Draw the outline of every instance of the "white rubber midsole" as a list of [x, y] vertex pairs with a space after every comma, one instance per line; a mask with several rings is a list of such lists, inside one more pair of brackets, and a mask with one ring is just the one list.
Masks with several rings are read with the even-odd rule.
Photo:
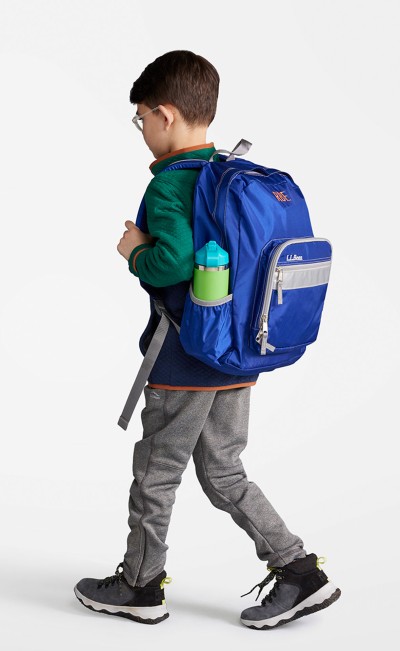
[[165, 604], [154, 606], [144, 607], [124, 606], [120, 606], [100, 603], [89, 599], [80, 593], [80, 592], [75, 586], [74, 591], [76, 595], [86, 606], [90, 606], [97, 611], [105, 610], [111, 613], [116, 613], [121, 612], [126, 613], [146, 619], [155, 619], [166, 614], [168, 612]]
[[323, 587], [298, 604], [292, 609], [278, 615], [262, 620], [250, 620], [241, 618], [242, 623], [247, 626], [255, 626], [256, 628], [260, 628], [265, 625], [272, 626], [276, 625], [279, 621], [292, 618], [298, 611], [311, 606], [322, 603], [326, 599], [330, 597], [334, 593], [337, 588], [330, 580]]

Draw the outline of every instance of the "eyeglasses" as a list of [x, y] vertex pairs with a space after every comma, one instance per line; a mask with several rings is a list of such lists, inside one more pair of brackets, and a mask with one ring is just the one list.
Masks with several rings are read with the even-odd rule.
[[139, 120], [143, 120], [143, 117], [157, 110], [159, 108], [158, 106], [146, 112], [140, 116], [139, 115], [135, 115], [132, 119], [132, 121], [139, 131], [143, 132], [143, 128], [142, 124], [139, 123]]

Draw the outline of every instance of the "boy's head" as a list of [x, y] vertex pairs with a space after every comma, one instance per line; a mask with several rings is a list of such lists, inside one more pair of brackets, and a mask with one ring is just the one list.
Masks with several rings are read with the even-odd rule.
[[195, 144], [197, 139], [205, 136], [207, 128], [215, 117], [219, 86], [219, 75], [214, 66], [203, 57], [187, 50], [176, 50], [164, 54], [148, 65], [134, 84], [130, 92], [130, 102], [137, 105], [137, 116], [147, 114], [141, 121], [145, 141], [154, 155], [158, 157], [170, 151]]

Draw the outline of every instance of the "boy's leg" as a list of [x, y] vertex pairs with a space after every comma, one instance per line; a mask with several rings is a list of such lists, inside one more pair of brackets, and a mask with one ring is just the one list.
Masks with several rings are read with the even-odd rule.
[[131, 530], [128, 536], [123, 566], [124, 574], [130, 585], [143, 586], [163, 570], [168, 546], [165, 542], [177, 488], [202, 430], [217, 391], [168, 390], [150, 389], [146, 384], [144, 391], [146, 405], [141, 414], [143, 429], [143, 438], [134, 444], [133, 471], [134, 478], [130, 490], [128, 523]]
[[268, 561], [268, 566], [282, 566], [298, 558], [307, 556], [302, 539], [289, 531], [285, 523], [256, 484], [249, 481], [239, 456], [247, 445], [250, 398], [251, 386], [232, 389], [218, 390], [193, 453], [197, 476], [204, 491], [214, 506], [229, 513], [235, 522], [254, 540], [258, 557], [264, 561]]

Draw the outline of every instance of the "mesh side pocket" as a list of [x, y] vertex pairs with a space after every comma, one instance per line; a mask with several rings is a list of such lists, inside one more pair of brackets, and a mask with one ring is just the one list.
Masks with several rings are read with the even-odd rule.
[[218, 369], [220, 358], [228, 352], [232, 345], [232, 312], [233, 298], [232, 294], [218, 301], [201, 301], [194, 296], [191, 288], [186, 297], [180, 331], [180, 340], [186, 353]]

